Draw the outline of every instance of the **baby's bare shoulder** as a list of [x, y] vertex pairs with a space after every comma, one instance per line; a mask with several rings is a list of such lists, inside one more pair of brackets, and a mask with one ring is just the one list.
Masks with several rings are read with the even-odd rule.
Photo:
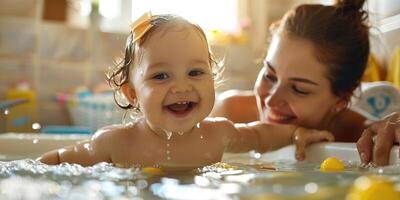
[[133, 132], [134, 131], [134, 127], [130, 125], [125, 125], [120, 124], [116, 125], [112, 125], [104, 127], [98, 130], [93, 136], [91, 140], [94, 142], [108, 142], [106, 143], [112, 142], [116, 142], [120, 140], [125, 140], [127, 136], [131, 136], [136, 134], [128, 134]]
[[224, 129], [230, 129], [234, 127], [234, 123], [226, 118], [222, 117], [208, 117], [204, 120], [204, 124], [209, 127], [215, 130], [216, 128], [217, 130]]

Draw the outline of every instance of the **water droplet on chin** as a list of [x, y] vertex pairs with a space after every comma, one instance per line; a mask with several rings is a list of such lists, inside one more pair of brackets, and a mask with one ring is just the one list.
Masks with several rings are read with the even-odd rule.
[[172, 136], [172, 131], [165, 131], [167, 137], [167, 141], [168, 139], [169, 141]]
[[9, 110], [7, 109], [4, 110], [4, 115], [8, 115], [9, 114]]
[[203, 135], [200, 135], [200, 139], [203, 139]]

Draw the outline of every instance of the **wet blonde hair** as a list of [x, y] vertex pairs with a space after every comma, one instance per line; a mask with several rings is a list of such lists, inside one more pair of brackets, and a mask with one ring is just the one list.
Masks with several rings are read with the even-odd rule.
[[131, 67], [134, 67], [134, 61], [139, 60], [143, 52], [139, 51], [154, 34], [163, 27], [169, 24], [174, 23], [178, 23], [186, 25], [195, 29], [199, 33], [206, 43], [208, 50], [208, 55], [209, 61], [216, 85], [220, 79], [223, 70], [223, 66], [218, 63], [210, 49], [206, 36], [203, 30], [198, 25], [191, 22], [181, 17], [174, 15], [166, 14], [168, 15], [153, 15], [148, 19], [151, 26], [145, 33], [135, 40], [134, 33], [135, 32], [131, 31], [127, 38], [125, 48], [125, 52], [123, 58], [112, 67], [106, 75], [108, 83], [114, 90], [114, 99], [116, 103], [120, 108], [125, 109], [129, 109], [133, 108], [139, 110], [137, 106], [129, 104], [127, 105], [122, 105], [116, 98], [117, 93], [120, 91], [122, 85], [129, 82]]

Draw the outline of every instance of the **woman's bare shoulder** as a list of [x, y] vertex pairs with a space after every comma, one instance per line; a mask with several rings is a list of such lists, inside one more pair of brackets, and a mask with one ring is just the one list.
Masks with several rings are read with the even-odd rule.
[[242, 100], [251, 99], [255, 99], [254, 92], [251, 90], [236, 90], [232, 89], [234, 90], [227, 90], [221, 93], [219, 93], [217, 97], [218, 97], [217, 101], [222, 100]]
[[256, 101], [253, 91], [249, 90], [229, 90], [221, 93], [217, 96], [217, 100], [213, 110], [210, 116], [219, 117], [225, 117], [234, 122], [237, 123], [249, 122], [258, 120], [258, 113]]
[[202, 129], [203, 134], [208, 135], [208, 137], [213, 138], [216, 142], [217, 140], [222, 141], [226, 141], [224, 142], [225, 144], [227, 140], [228, 142], [231, 135], [235, 130], [235, 126], [234, 123], [230, 120], [226, 118], [222, 117], [206, 117], [208, 118], [204, 119], [200, 125], [201, 131]]
[[199, 127], [206, 131], [213, 132], [224, 132], [224, 131], [234, 127], [234, 122], [224, 117], [206, 117], [199, 125]]
[[339, 142], [356, 142], [357, 140], [361, 135], [365, 127], [366, 118], [364, 117], [360, 114], [356, 112], [349, 109], [348, 109], [344, 111], [343, 111], [334, 122], [333, 125], [333, 130], [331, 130], [334, 134], [335, 136], [335, 140]]

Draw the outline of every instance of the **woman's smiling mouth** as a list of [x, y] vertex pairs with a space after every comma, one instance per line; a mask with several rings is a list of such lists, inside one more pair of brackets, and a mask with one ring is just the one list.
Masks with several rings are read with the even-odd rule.
[[288, 123], [296, 118], [295, 116], [282, 114], [274, 111], [273, 110], [265, 109], [264, 112], [265, 116], [265, 120], [268, 122], [275, 123], [279, 123], [283, 124]]

